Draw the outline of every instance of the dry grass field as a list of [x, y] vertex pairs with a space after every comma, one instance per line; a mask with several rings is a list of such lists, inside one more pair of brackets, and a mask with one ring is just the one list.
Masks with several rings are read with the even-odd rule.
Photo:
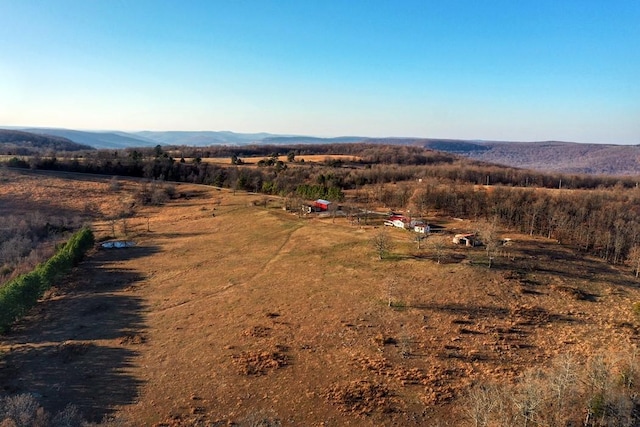
[[[369, 241], [383, 229], [372, 225], [353, 226], [343, 218], [300, 217], [282, 210], [273, 196], [265, 208], [254, 203], [260, 197], [201, 186], [177, 185], [177, 192], [184, 196], [161, 207], [138, 207], [134, 217], [128, 220], [128, 236], [119, 236], [136, 242], [135, 248], [94, 251], [66, 282], [53, 290], [10, 334], [0, 337], [0, 392], [37, 393], [47, 410], [61, 410], [68, 403], [75, 403], [88, 419], [98, 421], [106, 417], [124, 419], [125, 425], [227, 425], [343, 426], [411, 425], [463, 425], [464, 419], [459, 400], [472, 384], [489, 380], [510, 381], [532, 366], [547, 366], [557, 354], [574, 353], [580, 359], [601, 351], [627, 349], [637, 341], [638, 320], [633, 316], [632, 303], [640, 300], [640, 293], [632, 273], [583, 256], [550, 240], [503, 233], [514, 241], [488, 270], [483, 248], [464, 248], [451, 245], [451, 234], [467, 231], [473, 226], [465, 222], [433, 217], [432, 221], [445, 227], [441, 234], [429, 237], [422, 250], [400, 229], [386, 229], [396, 246], [389, 257], [379, 260]], [[111, 235], [110, 223], [97, 219], [130, 198], [139, 182], [123, 182], [123, 188], [114, 192], [107, 180], [4, 173], [0, 187], [0, 213], [15, 209], [51, 209], [66, 214], [94, 211], [94, 228], [99, 239]], [[443, 261], [439, 265], [428, 247], [428, 239], [441, 239], [446, 247]]]
[[[321, 163], [327, 161], [337, 160], [348, 161], [356, 161], [360, 159], [358, 156], [333, 154], [331, 155], [301, 155], [294, 157], [297, 162], [302, 160], [306, 163], [310, 162], [313, 163]], [[209, 158], [203, 158], [202, 161], [209, 163], [229, 165], [231, 164], [231, 157], [211, 157]], [[244, 164], [249, 165], [255, 165], [261, 160], [265, 159], [268, 156], [257, 156], [255, 157], [243, 157], [241, 158]], [[293, 163], [287, 163], [287, 155], [282, 156], [278, 156], [277, 160], [283, 161], [290, 165]], [[192, 161], [193, 159], [189, 158], [185, 158], [186, 161]], [[295, 165], [294, 161], [293, 165]]]

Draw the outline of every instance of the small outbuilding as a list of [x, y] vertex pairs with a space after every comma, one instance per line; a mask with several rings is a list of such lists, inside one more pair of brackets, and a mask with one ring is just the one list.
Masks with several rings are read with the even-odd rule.
[[313, 207], [314, 207], [322, 211], [326, 211], [330, 209], [329, 208], [331, 204], [331, 202], [323, 199], [318, 199], [313, 203]]
[[131, 248], [136, 246], [136, 243], [132, 241], [108, 241], [100, 244], [101, 248], [108, 249], [116, 249]]
[[391, 221], [394, 226], [400, 228], [405, 229], [406, 227], [406, 222], [400, 219], [396, 219], [392, 221]]
[[411, 220], [408, 228], [418, 233], [426, 234], [430, 232], [430, 227], [422, 220]]
[[415, 224], [413, 228], [413, 230], [417, 233], [426, 234], [430, 233], [430, 226], [426, 224], [422, 223], [423, 224]]
[[476, 246], [481, 243], [476, 239], [476, 235], [474, 234], [456, 234], [453, 239], [453, 243], [456, 244], [464, 245], [468, 247]]
[[389, 217], [387, 221], [389, 222], [394, 226], [399, 228], [406, 229], [408, 224], [410, 220], [406, 217], [402, 215], [396, 214], [394, 214]]

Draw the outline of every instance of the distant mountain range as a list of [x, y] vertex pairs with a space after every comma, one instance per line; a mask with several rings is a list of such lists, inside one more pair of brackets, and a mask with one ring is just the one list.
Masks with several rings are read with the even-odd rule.
[[[557, 141], [525, 142], [485, 141], [424, 138], [373, 138], [354, 136], [346, 136], [331, 138], [263, 133], [238, 133], [227, 131], [148, 131], [132, 132], [110, 131], [86, 131], [51, 128], [12, 128], [13, 131], [20, 131], [60, 138], [65, 141], [101, 149], [117, 149], [133, 147], [152, 147], [157, 145], [196, 146], [264, 144], [281, 145], [346, 143], [354, 143], [358, 142], [397, 145], [416, 145], [435, 150], [457, 154], [482, 161], [516, 167], [552, 172], [621, 175], [640, 175], [640, 146], [604, 144], [587, 144]], [[60, 146], [53, 144], [54, 149], [71, 151]]]
[[359, 142], [369, 140], [365, 137], [350, 136], [331, 138], [321, 138], [309, 136], [282, 135], [266, 133], [239, 133], [228, 131], [145, 131], [133, 132], [111, 131], [85, 131], [56, 128], [31, 128], [25, 127], [12, 129], [44, 135], [62, 137], [78, 143], [101, 149], [107, 148], [152, 147], [157, 145], [196, 146], [200, 147], [216, 145], [272, 144], [276, 145], [293, 144], [314, 144]]
[[152, 147], [157, 145], [196, 146], [202, 147], [214, 145], [283, 144], [311, 144], [357, 142], [367, 139], [363, 137], [353, 137], [321, 138], [302, 136], [281, 135], [266, 133], [238, 133], [227, 131], [148, 131], [132, 132], [110, 131], [84, 131], [54, 128], [18, 128], [20, 130], [37, 134], [56, 136], [64, 138], [100, 149], [108, 149], [134, 147]]
[[116, 131], [84, 131], [67, 129], [51, 128], [19, 128], [23, 131], [37, 134], [55, 136], [65, 138], [80, 144], [86, 145], [100, 149], [106, 148], [151, 147], [160, 143], [156, 141], [147, 139], [141, 136], [131, 133]]

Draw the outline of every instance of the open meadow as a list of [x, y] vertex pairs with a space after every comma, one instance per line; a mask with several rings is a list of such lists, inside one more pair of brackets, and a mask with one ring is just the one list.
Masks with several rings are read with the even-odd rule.
[[[426, 220], [442, 227], [418, 246], [404, 229], [381, 227], [381, 221], [355, 223], [343, 218], [284, 211], [282, 199], [192, 184], [175, 184], [175, 198], [160, 206], [140, 206], [133, 201], [142, 181], [81, 176], [4, 172], [0, 189], [0, 214], [33, 209], [54, 211], [61, 215], [85, 215], [99, 241], [116, 238], [135, 242], [135, 248], [103, 249], [98, 246], [65, 282], [51, 290], [31, 313], [0, 339], [0, 392], [36, 394], [44, 408], [55, 413], [72, 402], [89, 421], [123, 420], [124, 425], [280, 425], [289, 426], [472, 425], [466, 394], [476, 384], [513, 382], [532, 367], [549, 368], [560, 355], [571, 354], [579, 364], [598, 354], [623, 354], [637, 345], [640, 322], [633, 306], [640, 298], [638, 283], [628, 268], [615, 266], [542, 237], [501, 231], [511, 242], [498, 250], [490, 269], [484, 248], [454, 246], [452, 236], [475, 230], [471, 222], [436, 215]], [[394, 244], [381, 260], [370, 241], [383, 231]], [[125, 219], [107, 220], [125, 208], [131, 210]]]
[[[307, 155], [299, 155], [295, 156], [296, 162], [313, 163], [320, 163], [334, 161], [357, 161], [359, 156], [333, 154], [331, 155], [317, 155], [309, 154]], [[233, 163], [230, 157], [206, 157], [201, 159], [202, 162], [216, 164], [229, 165]], [[242, 163], [248, 165], [257, 165], [259, 161], [263, 160], [269, 156], [254, 156], [252, 157], [245, 157], [241, 158]], [[274, 158], [278, 161], [288, 162], [287, 155], [281, 155]], [[193, 161], [193, 158], [186, 157], [185, 162]], [[295, 166], [295, 162], [291, 165]], [[176, 153], [171, 153], [175, 155]]]

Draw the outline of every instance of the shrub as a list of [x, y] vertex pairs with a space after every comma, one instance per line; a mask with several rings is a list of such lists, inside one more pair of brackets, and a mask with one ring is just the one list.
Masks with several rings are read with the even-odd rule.
[[45, 427], [48, 425], [48, 414], [42, 408], [35, 397], [29, 394], [22, 394], [0, 399], [0, 425], [32, 426]]
[[7, 166], [11, 167], [28, 169], [30, 164], [26, 161], [17, 157], [13, 157], [7, 161]]
[[94, 243], [93, 233], [89, 228], [84, 228], [72, 236], [66, 244], [59, 249], [54, 256], [44, 263], [37, 266], [33, 271], [17, 277], [0, 288], [0, 333], [6, 331], [15, 320], [23, 316], [54, 283], [69, 272], [71, 268], [79, 263], [88, 249], [92, 247]]
[[87, 424], [75, 405], [68, 405], [65, 409], [58, 413], [52, 418], [50, 414], [43, 409], [36, 397], [30, 394], [20, 394], [1, 398], [0, 396], [0, 426], [7, 426], [54, 427], [79, 427], [86, 426]]

